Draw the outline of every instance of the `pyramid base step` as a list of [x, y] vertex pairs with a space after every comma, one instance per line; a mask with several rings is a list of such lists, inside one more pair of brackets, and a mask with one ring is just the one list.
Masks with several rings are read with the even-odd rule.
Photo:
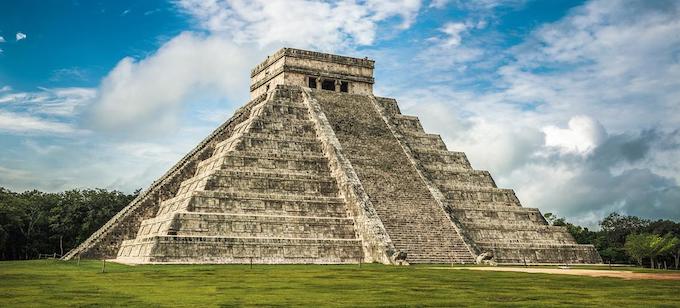
[[152, 264], [169, 263], [192, 264], [252, 264], [348, 264], [362, 262], [364, 257], [360, 240], [316, 239], [253, 238], [205, 237], [165, 236], [155, 236], [153, 237], [124, 241], [115, 262], [131, 264]]

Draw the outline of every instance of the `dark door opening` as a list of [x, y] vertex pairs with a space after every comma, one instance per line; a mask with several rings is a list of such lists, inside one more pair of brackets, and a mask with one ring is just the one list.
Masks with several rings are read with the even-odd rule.
[[344, 92], [347, 93], [349, 88], [349, 83], [346, 81], [342, 81], [340, 85], [340, 92]]
[[308, 77], [308, 87], [314, 89], [318, 86], [317, 85], [316, 78], [312, 77]]
[[322, 83], [322, 89], [326, 90], [335, 91], [335, 80], [323, 80]]

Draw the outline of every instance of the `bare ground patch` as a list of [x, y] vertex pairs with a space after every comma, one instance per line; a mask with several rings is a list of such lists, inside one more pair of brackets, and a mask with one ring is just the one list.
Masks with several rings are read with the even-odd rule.
[[619, 278], [629, 280], [649, 279], [658, 280], [680, 280], [680, 273], [641, 273], [629, 271], [615, 270], [602, 270], [573, 268], [535, 268], [513, 267], [436, 267], [440, 269], [475, 270], [482, 271], [520, 272], [531, 273], [557, 274], [566, 275], [588, 276], [593, 277], [606, 277]]

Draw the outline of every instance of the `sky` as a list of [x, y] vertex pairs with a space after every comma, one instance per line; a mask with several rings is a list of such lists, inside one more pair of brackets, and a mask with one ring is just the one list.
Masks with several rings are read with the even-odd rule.
[[565, 217], [570, 221], [592, 227], [611, 211], [644, 217], [680, 220], [680, 1], [463, 0], [340, 0], [336, 1], [284, 0], [67, 1], [0, 0], [0, 186], [17, 191], [36, 189], [53, 192], [76, 188], [106, 188], [129, 192], [146, 187], [248, 100], [249, 69], [283, 46], [375, 59], [375, 95], [397, 98], [403, 113], [418, 116], [428, 132], [440, 134], [450, 150], [466, 152], [474, 168], [491, 171], [499, 187], [513, 188], [524, 206]]

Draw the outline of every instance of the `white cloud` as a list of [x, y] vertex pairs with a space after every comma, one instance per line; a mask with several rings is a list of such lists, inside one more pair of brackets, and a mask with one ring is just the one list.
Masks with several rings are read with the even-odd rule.
[[165, 129], [175, 125], [181, 107], [188, 99], [206, 96], [226, 97], [239, 100], [239, 104], [247, 97], [249, 74], [249, 69], [263, 57], [264, 52], [233, 44], [230, 40], [217, 35], [207, 36], [186, 32], [167, 42], [154, 54], [142, 60], [136, 60], [128, 57], [120, 61], [116, 66], [103, 80], [99, 88], [99, 92], [91, 111], [92, 125], [102, 129], [133, 129], [138, 128]]
[[96, 94], [96, 90], [91, 88], [82, 88], [78, 87], [64, 88], [40, 88], [40, 91], [32, 92], [11, 92], [11, 88], [7, 86], [0, 89], [0, 102], [5, 109], [10, 108], [35, 114], [65, 117], [72, 117], [78, 114], [84, 106], [91, 102]]
[[16, 133], [23, 134], [79, 134], [83, 132], [66, 123], [49, 120], [29, 115], [0, 110], [0, 132], [16, 134]]
[[233, 38], [236, 42], [245, 43], [255, 42], [261, 46], [267, 46], [273, 44], [290, 44], [296, 47], [307, 48], [315, 48], [329, 51], [343, 48], [347, 49], [348, 45], [371, 45], [375, 40], [378, 23], [394, 17], [401, 17], [400, 29], [408, 28], [414, 21], [421, 5], [420, 0], [403, 0], [397, 1], [371, 0], [359, 2], [352, 0], [337, 1], [333, 2], [298, 0], [289, 1], [277, 0], [240, 1], [232, 0], [219, 1], [179, 0], [179, 6], [196, 19], [200, 26], [214, 33], [225, 33]]
[[648, 127], [659, 126], [672, 130], [680, 120], [680, 36], [680, 4], [676, 2], [667, 2], [655, 5], [642, 1], [635, 2], [613, 1], [593, 1], [577, 9], [562, 20], [539, 28], [526, 43], [516, 47], [513, 52], [517, 60], [501, 69], [502, 81], [507, 86], [506, 93], [512, 94], [517, 101], [531, 99], [545, 104], [546, 111], [594, 115], [605, 127], [615, 130], [624, 130], [631, 127]]
[[592, 118], [585, 116], [575, 116], [570, 119], [568, 123], [568, 128], [560, 128], [556, 126], [547, 126], [542, 129], [545, 134], [545, 145], [549, 147], [554, 147], [566, 153], [575, 153], [585, 155], [589, 153], [597, 147], [605, 139], [606, 133], [602, 125]]
[[27, 38], [27, 35], [21, 32], [17, 32], [16, 35], [16, 41], [19, 41]]
[[6, 85], [0, 88], [0, 93], [7, 92], [12, 90], [12, 87], [8, 85]]
[[0, 36], [0, 43], [2, 43], [6, 42], [5, 38], [2, 36]]
[[460, 22], [449, 22], [444, 25], [440, 31], [446, 34], [447, 38], [444, 41], [444, 45], [451, 47], [460, 46], [462, 38], [461, 37], [462, 33], [468, 30], [468, 26], [464, 23]]

